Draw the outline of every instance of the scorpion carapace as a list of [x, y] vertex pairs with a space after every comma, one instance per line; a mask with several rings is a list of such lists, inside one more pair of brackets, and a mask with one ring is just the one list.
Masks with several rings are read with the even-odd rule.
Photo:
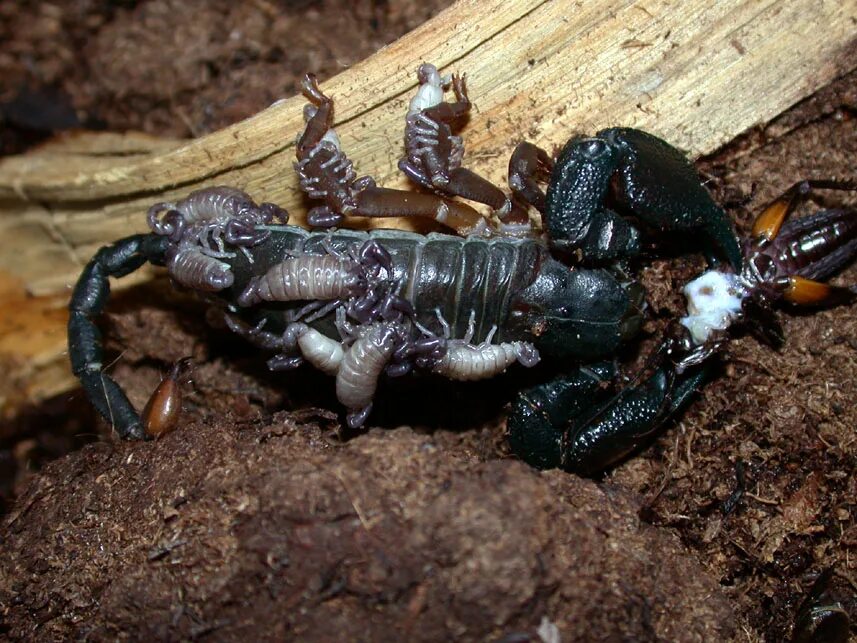
[[[701, 385], [727, 325], [746, 313], [725, 313], [729, 323], [708, 321], [723, 314], [701, 304], [703, 323], [686, 322], [689, 331], [672, 334], [633, 383], [617, 391], [616, 351], [639, 332], [644, 310], [643, 291], [630, 270], [641, 236], [623, 215], [662, 229], [700, 231], [706, 249], [728, 260], [718, 278], [745, 288], [742, 299], [763, 308], [779, 293], [799, 301], [804, 282], [791, 280], [783, 292], [783, 270], [793, 279], [821, 279], [853, 256], [855, 232], [844, 211], [831, 211], [779, 227], [767, 238], [740, 245], [723, 210], [714, 204], [681, 153], [652, 135], [629, 129], [605, 130], [592, 139], [573, 138], [556, 162], [532, 143], [519, 144], [510, 162], [511, 200], [484, 179], [462, 168], [465, 147], [453, 131], [470, 106], [463, 77], [442, 78], [433, 66], [424, 64], [417, 75], [420, 83], [406, 119], [404, 172], [432, 194], [383, 189], [370, 177], [359, 178], [333, 129], [333, 103], [310, 74], [304, 82], [306, 128], [297, 140], [295, 168], [303, 191], [315, 203], [308, 220], [315, 228], [330, 228], [349, 216], [418, 216], [432, 219], [465, 236], [394, 231], [305, 230], [288, 224], [288, 215], [272, 203], [258, 205], [241, 190], [219, 186], [196, 191], [180, 202], [154, 205], [147, 216], [152, 233], [128, 237], [100, 250], [84, 269], [70, 303], [69, 344], [73, 369], [96, 408], [127, 438], [146, 438], [139, 418], [122, 391], [104, 371], [102, 343], [95, 322], [109, 295], [108, 277], [125, 276], [147, 262], [166, 266], [173, 281], [218, 305], [229, 328], [273, 354], [267, 362], [272, 370], [291, 369], [305, 362], [335, 377], [337, 394], [352, 428], [364, 424], [371, 411], [379, 379], [420, 371], [463, 381], [492, 377], [516, 363], [528, 367], [547, 359], [564, 374], [517, 395], [508, 418], [509, 440], [516, 454], [537, 467], [559, 467], [585, 474], [597, 472], [636, 448]], [[490, 206], [501, 222], [495, 228], [471, 206], [446, 197], [462, 196]], [[545, 236], [530, 228], [525, 215], [528, 204], [540, 211]], [[803, 258], [791, 263], [783, 259], [786, 245]], [[451, 85], [456, 102], [443, 103], [443, 93]]]

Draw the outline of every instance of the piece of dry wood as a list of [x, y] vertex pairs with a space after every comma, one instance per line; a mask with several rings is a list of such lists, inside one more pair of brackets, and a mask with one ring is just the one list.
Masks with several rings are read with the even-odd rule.
[[[402, 149], [403, 114], [416, 85], [415, 67], [425, 59], [445, 70], [466, 72], [476, 108], [464, 133], [467, 149], [465, 164], [503, 185], [509, 153], [516, 142], [525, 138], [550, 149], [577, 131], [592, 131], [616, 124], [650, 130], [694, 155], [709, 152], [751, 126], [766, 121], [854, 65], [856, 0], [697, 0], [675, 4], [661, 1], [461, 0], [428, 23], [322, 86], [336, 101], [336, 128], [359, 173], [373, 175], [382, 186], [407, 187], [395, 166]], [[0, 271], [20, 303], [22, 290], [41, 295], [33, 315], [63, 301], [82, 264], [98, 246], [144, 228], [144, 211], [154, 201], [175, 199], [196, 188], [219, 183], [241, 186], [257, 199], [280, 203], [300, 222], [305, 210], [292, 168], [294, 140], [302, 128], [302, 97], [280, 101], [254, 117], [195, 141], [161, 141], [140, 135], [85, 135], [45, 146], [37, 152], [0, 161]], [[0, 350], [0, 360], [17, 365], [15, 373], [29, 396], [57, 392], [66, 383], [61, 376], [42, 378], [46, 368], [66, 369], [58, 356], [64, 344], [63, 329], [47, 332], [39, 349], [19, 350], [7, 318], [0, 316], [0, 334], [8, 335]]]

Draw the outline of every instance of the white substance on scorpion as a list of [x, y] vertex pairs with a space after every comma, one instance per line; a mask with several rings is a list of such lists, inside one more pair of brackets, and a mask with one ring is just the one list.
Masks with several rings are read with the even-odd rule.
[[365, 329], [344, 355], [336, 379], [336, 391], [338, 400], [347, 408], [356, 412], [368, 409], [372, 402], [377, 386], [378, 379], [390, 360], [396, 347], [398, 326], [386, 323], [372, 325]]
[[526, 223], [503, 223], [502, 220], [499, 224], [499, 230], [502, 236], [524, 238], [531, 236], [534, 229], [532, 225], [528, 220]]
[[442, 224], [446, 222], [449, 214], [449, 207], [445, 203], [441, 203], [438, 207], [435, 214], [435, 220]]
[[463, 381], [470, 381], [489, 378], [501, 373], [517, 361], [526, 367], [534, 366], [539, 360], [539, 353], [531, 343], [518, 341], [496, 344], [485, 342], [478, 345], [452, 340], [448, 344], [446, 354], [433, 369], [434, 372], [454, 380]]
[[349, 295], [357, 280], [354, 270], [356, 263], [351, 260], [329, 255], [309, 255], [287, 259], [271, 267], [263, 276], [253, 278], [239, 298], [239, 303], [243, 306], [251, 305], [261, 300], [271, 301], [320, 300], [335, 300]]
[[302, 324], [302, 328], [296, 332], [298, 346], [304, 359], [317, 369], [328, 375], [337, 375], [345, 353], [340, 342], [328, 337], [317, 331]]
[[321, 139], [321, 143], [327, 143], [333, 146], [337, 151], [341, 152], [341, 143], [337, 133], [333, 128], [329, 128], [324, 134]]
[[491, 236], [492, 232], [487, 220], [481, 217], [471, 229], [465, 232], [466, 236], [486, 237]]
[[681, 319], [681, 324], [687, 328], [696, 344], [704, 344], [710, 337], [712, 332], [725, 330], [741, 316], [742, 301], [748, 294], [737, 275], [711, 270], [686, 285], [683, 291], [688, 301], [688, 309], [689, 315]]

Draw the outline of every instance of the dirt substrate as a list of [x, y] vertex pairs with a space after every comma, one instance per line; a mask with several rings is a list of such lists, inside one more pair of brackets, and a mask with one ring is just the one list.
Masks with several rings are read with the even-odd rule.
[[[256, 351], [204, 323], [205, 309], [157, 284], [118, 297], [104, 326], [120, 358], [113, 371], [139, 406], [170, 361], [192, 352], [197, 363], [186, 401], [186, 424], [154, 444], [114, 442], [103, 424], [95, 425], [78, 398], [54, 401], [0, 433], [17, 494], [0, 528], [0, 634], [14, 638], [281, 639], [549, 640], [557, 629], [562, 640], [786, 640], [799, 604], [822, 569], [833, 570], [829, 588], [857, 623], [857, 485], [854, 474], [857, 452], [857, 327], [853, 307], [783, 316], [787, 344], [778, 352], [745, 335], [730, 344], [720, 372], [683, 416], [642, 452], [598, 482], [530, 469], [508, 455], [503, 438], [502, 408], [527, 375], [518, 373], [482, 385], [458, 386], [427, 380], [388, 384], [378, 394], [384, 405], [364, 434], [341, 436], [331, 382], [317, 373], [269, 374]], [[745, 232], [759, 207], [801, 177], [853, 176], [857, 147], [857, 75], [853, 74], [699, 164], [711, 188]], [[93, 103], [74, 96], [72, 103], [108, 122], [159, 133], [187, 134], [158, 127], [184, 111], [197, 131], [229, 121], [230, 114], [195, 112], [210, 84], [173, 87], [168, 99], [143, 84], [96, 101], [102, 77], [80, 79]], [[651, 303], [644, 348], [652, 344], [665, 321], [684, 311], [679, 289], [702, 265], [696, 259], [651, 262], [642, 275]], [[93, 42], [106, 41], [105, 31], [136, 34], [170, 3], [148, 2], [133, 8], [89, 2], [86, 21], [74, 22], [64, 4], [54, 5]], [[25, 462], [70, 448], [69, 433], [104, 437], [28, 473]], [[355, 23], [382, 28], [392, 7], [370, 2], [357, 5]], [[257, 75], [284, 66], [294, 77], [308, 66], [303, 60], [258, 67], [235, 85], [264, 86]], [[323, 20], [334, 3], [288, 3]], [[396, 24], [412, 26], [427, 15], [426, 2], [411, 14], [403, 11]], [[176, 34], [196, 30], [173, 5]], [[264, 91], [246, 104], [249, 114], [271, 101]], [[226, 54], [215, 46], [210, 55], [194, 54], [209, 65]], [[822, 203], [855, 203], [848, 195], [825, 195]], [[239, 11], [212, 4], [212, 11], [233, 17]], [[843, 283], [857, 281], [857, 268], [837, 278]], [[96, 69], [94, 44], [84, 68]], [[199, 24], [213, 19], [197, 6]], [[151, 107], [140, 115], [136, 99]]]

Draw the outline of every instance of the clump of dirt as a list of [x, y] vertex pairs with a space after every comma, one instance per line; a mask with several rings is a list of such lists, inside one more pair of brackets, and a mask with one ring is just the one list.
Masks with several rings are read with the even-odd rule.
[[5, 552], [0, 567], [0, 595], [7, 634], [11, 637], [176, 640], [212, 634], [219, 640], [346, 639], [487, 640], [555, 625], [569, 641], [591, 638], [593, 632], [606, 639], [722, 640], [734, 634], [734, 618], [724, 593], [672, 534], [640, 523], [638, 500], [612, 485], [603, 486], [557, 472], [542, 474], [512, 460], [479, 462], [460, 435], [420, 436], [411, 429], [375, 430], [344, 444], [332, 433], [337, 422], [334, 416], [279, 413], [265, 421], [225, 420], [190, 424], [154, 444], [95, 443], [48, 466], [22, 497], [4, 525]]
[[113, 130], [139, 130], [166, 137], [199, 136], [250, 116], [279, 99], [295, 94], [304, 73], [315, 72], [322, 80], [363, 59], [430, 18], [453, 0], [259, 0], [237, 3], [226, 0], [150, 0], [145, 2], [106, 0], [61, 0], [45, 4], [13, 0], [0, 4], [0, 124], [0, 153], [15, 153], [55, 131], [80, 126]]

